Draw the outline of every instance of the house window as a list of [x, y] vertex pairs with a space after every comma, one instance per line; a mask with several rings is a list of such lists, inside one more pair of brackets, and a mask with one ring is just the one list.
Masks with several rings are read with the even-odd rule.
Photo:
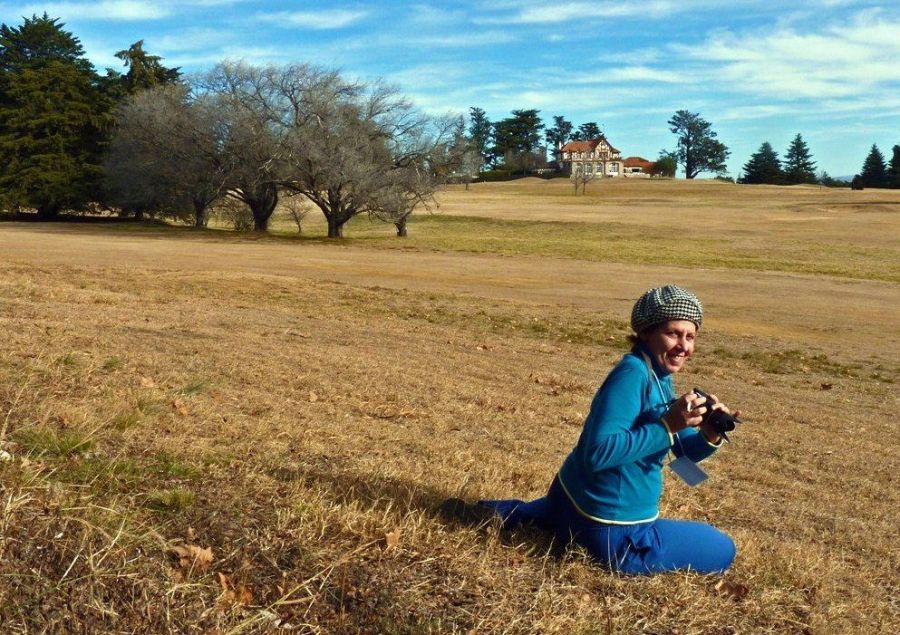
[[608, 167], [609, 174], [610, 173], [618, 173], [619, 171], [619, 167], [618, 163], [611, 163]]

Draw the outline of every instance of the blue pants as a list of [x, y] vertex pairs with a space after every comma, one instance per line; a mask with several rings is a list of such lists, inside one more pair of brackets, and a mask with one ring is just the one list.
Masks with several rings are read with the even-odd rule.
[[479, 503], [491, 508], [502, 518], [504, 528], [512, 528], [526, 524], [532, 524], [554, 533], [556, 539], [565, 545], [573, 542], [585, 548], [594, 560], [612, 570], [628, 574], [647, 574], [685, 570], [703, 573], [720, 573], [729, 568], [736, 554], [735, 544], [726, 534], [705, 523], [663, 519], [632, 525], [604, 524], [585, 518], [573, 506], [555, 478], [547, 496], [528, 503], [518, 500], [486, 500]]

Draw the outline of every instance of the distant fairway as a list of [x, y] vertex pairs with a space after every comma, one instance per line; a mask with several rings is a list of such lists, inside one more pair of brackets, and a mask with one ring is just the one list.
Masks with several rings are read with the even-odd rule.
[[[326, 242], [320, 215], [311, 211], [302, 239], [279, 214], [272, 237], [138, 225], [0, 223], [0, 415], [12, 461], [0, 464], [0, 622], [14, 632], [187, 632], [275, 632], [288, 622], [299, 632], [726, 633], [898, 633], [896, 525], [900, 431], [895, 423], [900, 370], [900, 191], [728, 185], [716, 182], [610, 180], [589, 184], [586, 196], [574, 197], [569, 182], [529, 180], [448, 188], [436, 213], [413, 218], [408, 239], [392, 237], [392, 226], [355, 220], [342, 243]], [[708, 467], [712, 480], [693, 491], [670, 479], [662, 514], [711, 522], [734, 536], [740, 553], [726, 583], [691, 575], [636, 579], [617, 577], [584, 563], [580, 554], [552, 555], [548, 541], [531, 531], [508, 534], [447, 524], [435, 512], [444, 497], [541, 496], [574, 441], [597, 385], [626, 348], [627, 316], [634, 298], [648, 287], [671, 281], [698, 292], [708, 313], [695, 358], [676, 383], [681, 390], [700, 385], [745, 411], [747, 422]], [[172, 546], [212, 547], [212, 562], [184, 562], [165, 550]]]

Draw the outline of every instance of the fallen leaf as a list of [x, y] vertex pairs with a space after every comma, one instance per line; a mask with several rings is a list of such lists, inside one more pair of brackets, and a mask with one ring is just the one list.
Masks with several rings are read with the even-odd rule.
[[749, 587], [743, 584], [723, 579], [721, 579], [713, 587], [716, 592], [720, 595], [724, 595], [729, 596], [736, 601], [742, 601], [749, 593]]
[[174, 399], [171, 403], [172, 407], [175, 411], [175, 412], [181, 416], [188, 416], [188, 411], [185, 405], [182, 401], [178, 399]]
[[169, 552], [174, 555], [180, 568], [187, 569], [196, 569], [204, 573], [208, 569], [213, 560], [213, 553], [211, 547], [204, 548], [194, 545], [174, 545], [169, 548]]
[[156, 387], [154, 380], [148, 377], [142, 376], [140, 380], [141, 386], [147, 388], [152, 388]]
[[224, 573], [217, 573], [222, 592], [218, 600], [221, 605], [248, 605], [252, 603], [254, 597], [251, 589], [247, 584], [234, 585]]
[[386, 533], [384, 538], [385, 546], [385, 550], [390, 550], [396, 548], [399, 544], [401, 536], [401, 531], [399, 528]]

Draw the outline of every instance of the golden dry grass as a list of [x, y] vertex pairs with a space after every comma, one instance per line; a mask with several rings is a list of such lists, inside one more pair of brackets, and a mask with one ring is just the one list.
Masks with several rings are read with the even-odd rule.
[[[11, 459], [0, 465], [0, 620], [4, 632], [765, 633], [891, 633], [900, 629], [900, 559], [896, 545], [897, 475], [898, 285], [891, 280], [715, 266], [694, 268], [544, 255], [531, 237], [527, 249], [458, 253], [440, 224], [424, 219], [401, 250], [384, 236], [363, 237], [341, 245], [168, 230], [138, 230], [81, 225], [0, 224], [0, 422]], [[709, 314], [699, 354], [677, 384], [705, 386], [748, 413], [732, 444], [708, 463], [712, 480], [694, 491], [669, 481], [662, 513], [712, 522], [734, 536], [740, 552], [726, 582], [748, 587], [747, 597], [735, 597], [701, 575], [626, 578], [596, 569], [578, 553], [556, 554], [544, 536], [526, 530], [510, 534], [447, 523], [436, 512], [444, 497], [540, 496], [575, 439], [594, 390], [625, 347], [627, 310], [644, 287], [671, 280], [698, 290]], [[669, 222], [691, 228], [714, 221], [714, 202], [730, 205], [749, 243], [813, 249], [820, 236], [843, 236], [848, 251], [897, 253], [897, 194], [871, 193], [875, 216], [847, 208], [822, 221], [821, 235], [776, 220], [807, 195], [836, 210], [848, 193], [806, 188], [740, 188], [717, 184], [626, 184], [570, 200], [567, 222], [594, 224], [594, 213], [633, 227]], [[534, 182], [445, 192], [442, 213], [510, 225], [540, 219], [566, 198], [565, 184]], [[170, 547], [212, 548], [212, 561], [179, 557]], [[629, 216], [607, 209], [617, 197], [645, 213]], [[750, 204], [764, 211], [755, 224]]]

